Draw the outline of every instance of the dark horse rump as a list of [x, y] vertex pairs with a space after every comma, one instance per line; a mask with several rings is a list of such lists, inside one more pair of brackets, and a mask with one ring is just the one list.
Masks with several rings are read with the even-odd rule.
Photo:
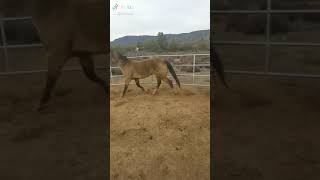
[[96, 75], [94, 63], [92, 57], [93, 55], [103, 53], [107, 55], [109, 51], [107, 35], [107, 19], [106, 0], [1, 0], [0, 5], [0, 16], [32, 16], [33, 23], [37, 30], [41, 40], [45, 47], [48, 59], [48, 67], [47, 82], [38, 109], [39, 110], [43, 109], [49, 102], [52, 91], [55, 86], [64, 65], [71, 57], [78, 57], [86, 76], [91, 80], [97, 83], [108, 90], [108, 86], [107, 82]]

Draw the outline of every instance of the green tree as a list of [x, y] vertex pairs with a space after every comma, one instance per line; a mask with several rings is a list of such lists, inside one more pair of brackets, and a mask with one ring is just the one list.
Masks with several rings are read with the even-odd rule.
[[158, 40], [157, 38], [159, 46], [161, 51], [164, 51], [168, 49], [168, 43], [166, 38], [164, 34], [162, 33], [164, 32], [159, 32], [158, 35]]
[[210, 45], [209, 47], [210, 43], [208, 40], [202, 40], [204, 39], [201, 40], [197, 43], [199, 51], [200, 50], [206, 51], [210, 50]]
[[139, 41], [136, 46], [137, 47], [138, 47], [140, 51], [143, 50], [143, 43]]
[[143, 46], [146, 51], [157, 52], [160, 50], [159, 44], [156, 42], [158, 41], [152, 40], [148, 41], [145, 41], [143, 44]]
[[172, 39], [169, 45], [169, 50], [172, 51], [178, 51], [180, 47], [179, 43], [175, 41], [177, 40], [173, 39]]
[[181, 48], [182, 51], [191, 51], [193, 48], [193, 44], [191, 43], [184, 43]]

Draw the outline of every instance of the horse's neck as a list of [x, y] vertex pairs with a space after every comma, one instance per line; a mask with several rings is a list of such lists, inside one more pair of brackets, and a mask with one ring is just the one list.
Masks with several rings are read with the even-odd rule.
[[129, 63], [129, 61], [120, 61], [119, 64], [120, 68], [122, 69], [126, 67]]

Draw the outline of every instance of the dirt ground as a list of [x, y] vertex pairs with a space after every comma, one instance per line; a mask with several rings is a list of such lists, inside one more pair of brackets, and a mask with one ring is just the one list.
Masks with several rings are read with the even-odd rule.
[[288, 180], [319, 179], [320, 161], [320, 145], [319, 141], [320, 129], [320, 113], [319, 109], [320, 105], [320, 79], [273, 78], [237, 76], [228, 76], [228, 80], [234, 92], [226, 90], [220, 86], [218, 90], [218, 94], [217, 101], [215, 105], [214, 136], [214, 168], [215, 178], [221, 180], [228, 180], [232, 179], [239, 180]]
[[7, 180], [27, 180], [31, 179], [36, 180], [61, 180], [65, 179], [69, 180], [73, 179], [80, 180], [107, 179], [107, 149], [106, 129], [107, 129], [106, 96], [103, 90], [99, 87], [85, 78], [82, 72], [64, 72], [58, 83], [53, 100], [48, 109], [40, 113], [35, 112], [33, 109], [37, 105], [45, 83], [45, 74], [39, 73], [30, 75], [0, 76], [0, 140], [1, 144], [0, 151], [0, 179]]
[[[297, 79], [236, 76], [228, 75], [228, 80], [233, 91], [219, 87], [214, 112], [214, 126], [213, 149], [215, 153], [213, 167], [216, 179], [259, 180], [286, 180], [317, 179], [320, 168], [319, 118], [320, 96], [320, 81], [315, 79]], [[0, 140], [1, 144], [0, 163], [0, 179], [49, 179], [106, 179], [107, 154], [106, 121], [105, 95], [102, 89], [86, 79], [81, 72], [64, 72], [59, 82], [50, 108], [42, 113], [33, 112], [34, 105], [37, 104], [44, 84], [44, 74], [0, 76]], [[130, 85], [128, 94], [123, 100], [119, 100], [120, 89], [116, 87], [111, 89], [111, 179], [209, 179], [209, 113], [209, 91], [204, 88], [185, 88], [175, 96], [164, 84], [157, 95], [143, 94], [134, 85]]]
[[110, 101], [110, 112], [111, 118], [110, 127], [111, 133], [110, 135], [111, 147], [110, 151], [111, 155], [111, 180], [126, 180], [130, 179], [139, 180], [208, 180], [210, 176], [210, 91], [208, 87], [193, 87], [183, 86], [183, 89], [174, 93], [167, 84], [163, 84], [156, 96], [151, 95], [153, 87], [144, 85], [148, 90], [144, 93], [134, 85], [129, 85], [129, 91], [123, 100], [119, 98], [123, 86], [114, 86], [111, 88]]

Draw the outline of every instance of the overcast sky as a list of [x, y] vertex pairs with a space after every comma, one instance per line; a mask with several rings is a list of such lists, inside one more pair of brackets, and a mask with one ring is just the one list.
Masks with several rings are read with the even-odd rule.
[[111, 42], [115, 39], [128, 35], [157, 35], [158, 32], [162, 32], [165, 34], [172, 34], [189, 32], [199, 30], [210, 29], [210, 0], [111, 0], [110, 3], [110, 26], [111, 30], [110, 38]]

